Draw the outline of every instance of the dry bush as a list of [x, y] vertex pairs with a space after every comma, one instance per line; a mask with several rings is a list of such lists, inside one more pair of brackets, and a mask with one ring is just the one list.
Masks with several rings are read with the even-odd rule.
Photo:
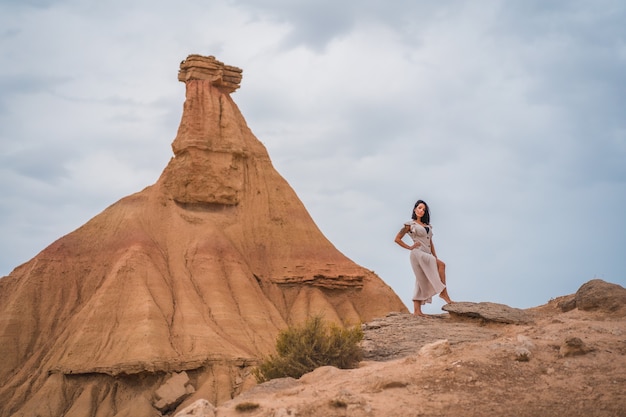
[[333, 366], [343, 369], [354, 368], [362, 358], [362, 353], [359, 343], [363, 338], [363, 332], [360, 326], [355, 326], [351, 328], [344, 328], [332, 323], [325, 323], [320, 316], [311, 317], [301, 326], [290, 326], [278, 335], [276, 345], [277, 355], [270, 355], [255, 369], [254, 374], [258, 382], [263, 382], [274, 378], [289, 377], [297, 378], [321, 366]]
[[256, 409], [260, 407], [258, 403], [248, 402], [243, 402], [238, 404], [237, 404], [235, 408], [236, 410], [242, 412], [251, 411]]

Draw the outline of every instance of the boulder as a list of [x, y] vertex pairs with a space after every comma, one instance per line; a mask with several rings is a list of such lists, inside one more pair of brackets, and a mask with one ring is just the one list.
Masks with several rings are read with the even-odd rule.
[[574, 297], [576, 308], [585, 311], [600, 311], [612, 313], [626, 312], [626, 288], [617, 284], [609, 283], [600, 279], [594, 279], [584, 284], [579, 288]]
[[160, 411], [164, 412], [172, 409], [179, 404], [189, 395], [195, 391], [194, 387], [189, 382], [189, 378], [186, 372], [174, 373], [170, 378], [166, 380], [164, 384], [155, 391], [156, 400], [153, 405]]
[[174, 415], [174, 417], [215, 417], [215, 408], [208, 400], [204, 399], [199, 399], [183, 409]]
[[456, 302], [451, 304], [447, 304], [442, 307], [443, 310], [449, 312], [452, 316], [479, 319], [489, 322], [512, 324], [527, 324], [532, 322], [532, 317], [528, 312], [521, 309], [513, 308], [503, 304], [488, 302], [482, 302], [478, 303], [470, 302]]
[[559, 356], [564, 357], [584, 355], [594, 350], [589, 347], [578, 337], [568, 337], [560, 347], [559, 352]]

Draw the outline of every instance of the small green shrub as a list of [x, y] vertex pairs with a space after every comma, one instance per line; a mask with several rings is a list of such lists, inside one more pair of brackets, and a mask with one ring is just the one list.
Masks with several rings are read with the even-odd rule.
[[263, 382], [274, 378], [289, 377], [298, 378], [304, 374], [322, 366], [333, 366], [343, 369], [355, 367], [362, 358], [362, 353], [359, 343], [363, 338], [363, 332], [360, 326], [355, 326], [351, 328], [344, 328], [334, 324], [324, 322], [320, 316], [311, 317], [301, 326], [290, 326], [278, 335], [276, 343], [277, 355], [269, 355], [253, 372], [258, 382]]

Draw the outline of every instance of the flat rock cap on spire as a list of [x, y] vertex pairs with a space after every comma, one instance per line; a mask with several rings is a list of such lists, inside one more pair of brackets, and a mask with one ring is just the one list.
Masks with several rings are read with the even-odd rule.
[[228, 93], [232, 93], [239, 88], [242, 77], [242, 69], [232, 66], [226, 65], [218, 60], [213, 56], [205, 56], [193, 54], [181, 62], [178, 76], [178, 80], [185, 83], [190, 80], [209, 80], [212, 84]]

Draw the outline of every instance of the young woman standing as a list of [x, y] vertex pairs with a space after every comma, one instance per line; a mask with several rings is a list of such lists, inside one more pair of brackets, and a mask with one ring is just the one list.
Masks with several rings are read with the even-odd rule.
[[[445, 263], [437, 258], [434, 244], [432, 240], [433, 230], [430, 224], [430, 215], [428, 205], [423, 200], [419, 200], [415, 203], [412, 215], [412, 221], [406, 222], [395, 238], [395, 242], [403, 248], [410, 250], [410, 262], [415, 275], [415, 288], [413, 293], [414, 315], [419, 316], [427, 316], [421, 312], [421, 305], [432, 302], [432, 296], [438, 294], [447, 303], [452, 303], [446, 288]], [[413, 241], [412, 246], [405, 243], [402, 239], [407, 233]]]

